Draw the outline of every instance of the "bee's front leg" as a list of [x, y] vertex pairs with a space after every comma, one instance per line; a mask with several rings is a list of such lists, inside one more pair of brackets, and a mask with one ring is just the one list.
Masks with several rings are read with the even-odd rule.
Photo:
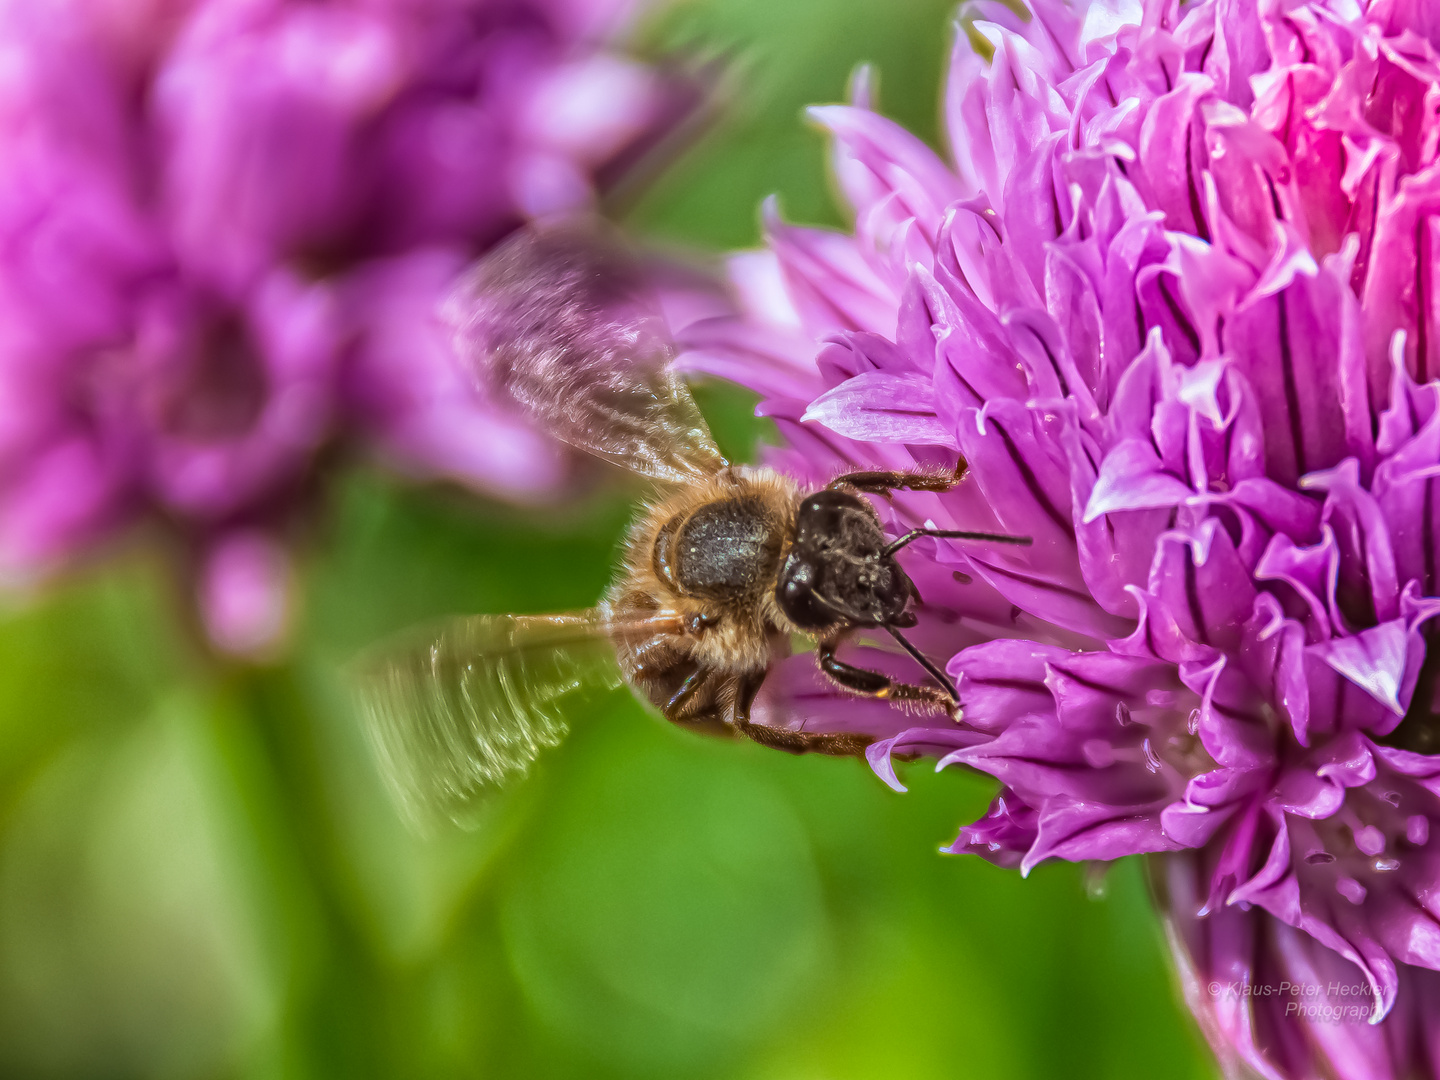
[[832, 489], [848, 489], [871, 494], [887, 495], [891, 490], [900, 489], [915, 491], [938, 492], [948, 491], [961, 481], [967, 470], [966, 462], [962, 457], [953, 472], [938, 470], [886, 470], [860, 471], [843, 474], [835, 478], [828, 486]]
[[913, 684], [895, 681], [883, 673], [849, 664], [839, 659], [836, 653], [842, 634], [820, 641], [817, 657], [820, 669], [836, 683], [858, 694], [888, 700], [917, 703], [936, 707], [954, 716], [959, 704], [946, 688]]

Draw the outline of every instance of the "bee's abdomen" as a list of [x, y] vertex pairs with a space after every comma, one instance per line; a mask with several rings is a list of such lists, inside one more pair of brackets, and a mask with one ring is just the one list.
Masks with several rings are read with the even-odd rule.
[[677, 586], [687, 594], [718, 599], [737, 598], [755, 589], [757, 583], [773, 581], [782, 540], [773, 518], [759, 499], [745, 497], [707, 503], [689, 516], [675, 534], [670, 556]]

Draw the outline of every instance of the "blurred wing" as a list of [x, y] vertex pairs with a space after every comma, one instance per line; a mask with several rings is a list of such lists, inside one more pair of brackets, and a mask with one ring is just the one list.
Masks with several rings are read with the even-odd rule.
[[489, 395], [507, 402], [560, 440], [647, 477], [680, 484], [709, 476], [726, 465], [687, 389], [670, 368], [674, 348], [637, 264], [620, 245], [591, 228], [572, 226], [522, 230], [472, 267], [462, 278], [444, 307], [459, 353]]
[[400, 645], [383, 649], [360, 664], [358, 696], [381, 767], [407, 814], [422, 826], [439, 816], [457, 821], [477, 798], [522, 777], [542, 750], [559, 745], [568, 732], [567, 716], [602, 693], [624, 684], [602, 615], [594, 612], [568, 616], [478, 616], [456, 619]]

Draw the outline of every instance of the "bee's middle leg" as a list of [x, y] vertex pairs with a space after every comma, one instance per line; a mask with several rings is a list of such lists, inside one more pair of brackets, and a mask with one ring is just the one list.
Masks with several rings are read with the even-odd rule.
[[736, 728], [741, 735], [764, 746], [794, 754], [817, 753], [833, 756], [860, 756], [873, 741], [871, 736], [855, 733], [815, 733], [746, 722], [737, 722]]
[[763, 683], [766, 673], [764, 669], [753, 672], [747, 672], [737, 677], [736, 683], [733, 715], [737, 724], [749, 722], [753, 703]]
[[815, 733], [751, 722], [750, 717], [754, 701], [767, 673], [762, 670], [757, 672], [749, 672], [736, 677], [734, 692], [733, 727], [738, 734], [762, 745], [794, 754], [817, 753], [833, 756], [859, 756], [873, 740], [870, 736], [856, 733]]

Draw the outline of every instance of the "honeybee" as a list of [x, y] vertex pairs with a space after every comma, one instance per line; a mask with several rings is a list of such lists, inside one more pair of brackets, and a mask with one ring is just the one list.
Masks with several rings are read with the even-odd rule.
[[[819, 669], [834, 683], [853, 693], [958, 717], [957, 688], [901, 631], [916, 624], [917, 588], [896, 560], [896, 553], [921, 536], [1023, 546], [1029, 537], [919, 527], [892, 539], [866, 496], [903, 489], [941, 493], [958, 483], [965, 471], [850, 472], [813, 492], [771, 468], [732, 466], [722, 457], [684, 384], [670, 368], [673, 346], [635, 261], [609, 236], [573, 225], [523, 231], [470, 269], [445, 307], [459, 349], [487, 393], [508, 402], [560, 440], [657, 482], [666, 490], [646, 506], [629, 533], [622, 570], [604, 599], [589, 612], [550, 616], [483, 615], [455, 620], [402, 648], [388, 648], [361, 666], [360, 693], [379, 755], [404, 804], [423, 815], [435, 809], [453, 816], [481, 793], [523, 774], [540, 751], [561, 741], [577, 696], [627, 684], [667, 719], [693, 729], [738, 735], [784, 751], [858, 755], [871, 740], [858, 734], [799, 730], [752, 721], [752, 706], [775, 658], [788, 655], [794, 635], [814, 641]], [[841, 642], [858, 631], [883, 631], [915, 661], [917, 681], [909, 682], [847, 663], [836, 654]]]

